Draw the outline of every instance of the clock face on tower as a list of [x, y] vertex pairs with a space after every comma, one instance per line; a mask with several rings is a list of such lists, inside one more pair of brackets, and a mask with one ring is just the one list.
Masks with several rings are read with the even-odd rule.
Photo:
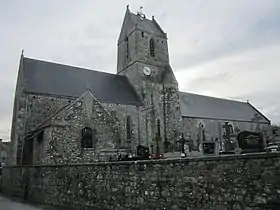
[[146, 66], [143, 68], [143, 73], [147, 76], [151, 75], [152, 72], [150, 67]]

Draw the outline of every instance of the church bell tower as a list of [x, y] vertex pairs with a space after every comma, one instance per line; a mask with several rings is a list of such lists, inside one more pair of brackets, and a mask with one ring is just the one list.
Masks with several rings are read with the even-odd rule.
[[158, 144], [160, 148], [160, 153], [176, 150], [177, 142], [181, 132], [181, 126], [182, 122], [180, 113], [178, 85], [169, 62], [169, 57], [167, 40], [167, 36], [153, 16], [151, 20], [143, 14], [142, 10], [136, 14], [130, 12], [128, 5], [127, 7], [118, 41], [118, 49], [117, 74], [125, 75], [133, 86], [141, 99], [143, 105], [139, 108], [140, 124], [141, 144], [155, 149]]

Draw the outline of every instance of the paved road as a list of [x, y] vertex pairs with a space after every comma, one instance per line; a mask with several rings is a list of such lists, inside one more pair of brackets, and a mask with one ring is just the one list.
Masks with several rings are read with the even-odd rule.
[[7, 198], [0, 196], [0, 210], [44, 210], [41, 208], [33, 207], [27, 204], [22, 204], [24, 203], [17, 202], [10, 200]]

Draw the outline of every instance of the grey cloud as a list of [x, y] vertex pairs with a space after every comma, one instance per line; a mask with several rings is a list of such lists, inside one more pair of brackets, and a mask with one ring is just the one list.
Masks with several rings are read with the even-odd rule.
[[[264, 7], [255, 11], [253, 7], [247, 7], [243, 8], [242, 3], [227, 19], [226, 26], [223, 21], [214, 18], [218, 16], [220, 18], [219, 14], [212, 14], [214, 17], [209, 16], [209, 14], [201, 14], [200, 21], [196, 20], [192, 22], [187, 20], [184, 26], [184, 31], [180, 31], [180, 33], [173, 33], [177, 40], [186, 40], [190, 39], [191, 46], [185, 45], [185, 49], [191, 47], [192, 51], [179, 51], [180, 54], [176, 54], [177, 49], [171, 50], [177, 55], [172, 57], [175, 69], [180, 69], [200, 64], [221, 57], [252, 49], [259, 48], [263, 46], [272, 45], [276, 43], [280, 43], [280, 27], [279, 23], [280, 15], [279, 11], [280, 9], [280, 4], [272, 0], [269, 7]], [[215, 26], [214, 28], [204, 27], [201, 30], [201, 22]], [[219, 12], [219, 11], [216, 7], [212, 10]], [[183, 45], [187, 42], [184, 42]]]
[[215, 75], [213, 71], [213, 73], [208, 75], [204, 75], [196, 79], [194, 79], [188, 83], [188, 86], [197, 91], [202, 90], [206, 87], [209, 86], [210, 86], [214, 83], [218, 81], [225, 80], [229, 77], [231, 76], [232, 72], [223, 72], [216, 74]]

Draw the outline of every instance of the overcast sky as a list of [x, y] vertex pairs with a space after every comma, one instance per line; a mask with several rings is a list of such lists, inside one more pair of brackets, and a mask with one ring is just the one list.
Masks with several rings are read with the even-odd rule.
[[129, 4], [131, 12], [137, 12], [140, 6], [144, 6], [144, 12], [149, 19], [153, 14], [168, 35], [171, 64], [179, 82], [180, 90], [190, 92], [246, 101], [247, 99], [275, 123], [280, 124], [280, 0], [237, 0], [233, 1], [217, 0], [178, 0], [174, 1], [166, 0], [145, 0], [141, 1], [111, 0], [83, 0], [79, 1], [59, 0], [24, 0], [0, 0], [0, 89], [1, 93], [0, 114], [0, 138], [8, 139], [10, 134], [13, 100], [21, 49], [24, 49], [25, 56], [35, 58], [99, 70], [112, 73], [116, 73], [116, 45], [125, 11], [126, 5]]

